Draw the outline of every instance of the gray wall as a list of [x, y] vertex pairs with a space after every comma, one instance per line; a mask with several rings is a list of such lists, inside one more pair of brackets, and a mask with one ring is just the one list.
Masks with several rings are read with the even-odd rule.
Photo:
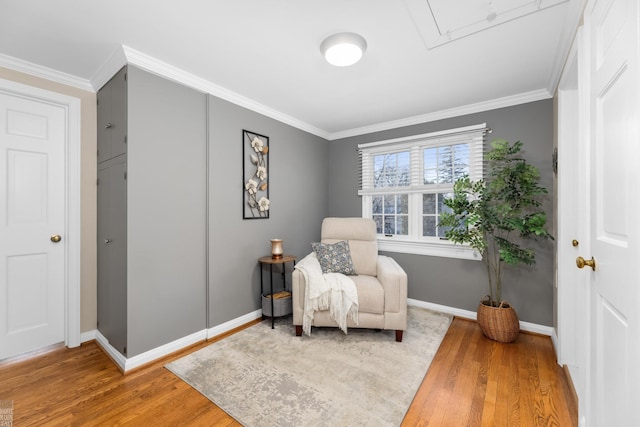
[[[311, 251], [310, 242], [319, 240], [321, 220], [329, 213], [328, 161], [329, 147], [325, 140], [213, 96], [209, 96], [209, 278], [208, 282], [209, 314], [208, 327], [213, 327], [261, 308], [260, 297], [260, 271], [257, 258], [270, 254], [270, 238], [283, 238], [284, 252], [301, 258]], [[242, 129], [269, 136], [269, 178], [271, 207], [270, 218], [243, 220]], [[268, 270], [264, 270], [265, 286], [269, 283]], [[273, 285], [281, 283], [279, 276], [275, 276]]]
[[[487, 144], [494, 139], [502, 138], [512, 141], [523, 141], [526, 159], [539, 168], [542, 176], [541, 183], [550, 191], [544, 205], [548, 215], [548, 229], [551, 230], [553, 222], [553, 176], [551, 166], [551, 158], [553, 147], [553, 105], [550, 99], [535, 102], [380, 132], [331, 141], [329, 157], [329, 215], [334, 216], [361, 216], [361, 198], [357, 196], [358, 174], [358, 161], [356, 149], [358, 144], [444, 130], [486, 122], [493, 132], [487, 136]], [[396, 259], [409, 275], [409, 298], [475, 311], [479, 300], [488, 293], [486, 274], [483, 262], [396, 253], [385, 253]], [[504, 280], [503, 299], [510, 301], [516, 309], [521, 320], [548, 326], [553, 325], [553, 242], [547, 241], [534, 244], [538, 249], [536, 265], [529, 267], [521, 267], [507, 271]]]
[[129, 65], [128, 70], [128, 93], [129, 109], [128, 132], [128, 219], [128, 358], [201, 330], [206, 326], [206, 213], [206, 95]]

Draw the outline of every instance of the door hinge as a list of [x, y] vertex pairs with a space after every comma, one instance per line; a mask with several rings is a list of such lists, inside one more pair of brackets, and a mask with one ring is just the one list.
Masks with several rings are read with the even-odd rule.
[[127, 144], [127, 137], [125, 134], [124, 139], [124, 143]]
[[125, 170], [124, 175], [124, 179], [127, 180], [127, 173]]
[[124, 76], [124, 80], [127, 81], [127, 74], [125, 71]]
[[99, 321], [97, 321], [96, 328], [99, 329]]
[[123, 353], [126, 357], [127, 353], [127, 348], [125, 345], [123, 349]]
[[100, 185], [100, 181], [98, 178], [96, 181], [96, 185]]

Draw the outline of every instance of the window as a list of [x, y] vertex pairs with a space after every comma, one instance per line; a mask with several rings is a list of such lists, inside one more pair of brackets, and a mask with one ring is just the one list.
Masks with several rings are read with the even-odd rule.
[[474, 180], [482, 178], [483, 145], [486, 123], [463, 128], [359, 145], [362, 166], [361, 189], [363, 217], [373, 218], [377, 226], [379, 248], [384, 251], [399, 252], [473, 259], [480, 259], [479, 254], [468, 246], [456, 245], [446, 240], [444, 228], [439, 226], [439, 217], [447, 208], [442, 201], [452, 193], [454, 181], [467, 175]]

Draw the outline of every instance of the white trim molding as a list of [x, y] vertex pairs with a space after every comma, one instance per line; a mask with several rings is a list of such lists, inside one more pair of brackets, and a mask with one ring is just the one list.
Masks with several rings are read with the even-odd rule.
[[[17, 71], [81, 89], [95, 92], [100, 88], [121, 68], [128, 63], [150, 72], [203, 92], [217, 97], [330, 141], [424, 123], [537, 101], [550, 98], [554, 95], [547, 89], [542, 89], [444, 110], [436, 111], [391, 121], [331, 133], [237, 93], [122, 44], [88, 80], [9, 56], [0, 54], [0, 66]], [[550, 89], [555, 89], [558, 77], [554, 73], [548, 84]]]
[[206, 329], [202, 330], [160, 346], [135, 356], [128, 358], [124, 356], [112, 346], [110, 345], [108, 340], [98, 331], [96, 331], [96, 340], [100, 346], [118, 366], [124, 373], [131, 370], [151, 362], [192, 345], [206, 340]]
[[88, 91], [94, 91], [90, 81], [76, 76], [36, 64], [17, 58], [0, 53], [0, 66], [37, 77], [69, 86]]
[[202, 330], [191, 334], [132, 357], [128, 358], [123, 355], [111, 345], [106, 337], [96, 330], [82, 333], [83, 342], [89, 341], [94, 338], [100, 346], [124, 373], [183, 349], [197, 343], [206, 341], [217, 336], [230, 331], [236, 328], [261, 317], [262, 315], [262, 310], [256, 310], [212, 328]]
[[[477, 314], [476, 312], [423, 301], [409, 298], [406, 303], [410, 306], [429, 309], [435, 311], [441, 312], [476, 321], [477, 319]], [[553, 327], [541, 325], [528, 322], [520, 321], [520, 329], [523, 331], [535, 333], [552, 337], [554, 333]]]
[[424, 114], [352, 129], [348, 130], [330, 133], [328, 139], [334, 140], [377, 132], [419, 124], [476, 113], [538, 101], [552, 98], [554, 95], [545, 89], [527, 92], [463, 106]]
[[253, 100], [245, 96], [216, 84], [127, 46], [122, 45], [122, 57], [119, 52], [114, 53], [109, 61], [105, 63], [104, 70], [100, 70], [92, 81], [96, 84], [103, 83], [97, 87], [93, 86], [95, 91], [107, 81], [103, 81], [105, 75], [114, 74], [114, 69], [119, 65], [116, 71], [123, 66], [122, 61], [123, 56], [126, 63], [136, 66], [144, 70], [192, 88], [217, 97], [294, 127], [325, 139], [329, 139], [330, 133], [311, 125], [296, 118]]
[[230, 331], [247, 323], [262, 317], [262, 311], [263, 310], [259, 309], [249, 313], [208, 329], [207, 332], [207, 339], [210, 339], [214, 337]]

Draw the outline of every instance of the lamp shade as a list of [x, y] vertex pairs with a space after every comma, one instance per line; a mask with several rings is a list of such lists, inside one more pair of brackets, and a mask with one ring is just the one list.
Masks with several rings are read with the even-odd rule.
[[321, 44], [320, 49], [322, 54], [329, 63], [336, 66], [347, 66], [352, 65], [360, 60], [367, 46], [365, 39], [361, 36], [354, 33], [346, 32], [344, 33], [338, 33], [328, 37]]

